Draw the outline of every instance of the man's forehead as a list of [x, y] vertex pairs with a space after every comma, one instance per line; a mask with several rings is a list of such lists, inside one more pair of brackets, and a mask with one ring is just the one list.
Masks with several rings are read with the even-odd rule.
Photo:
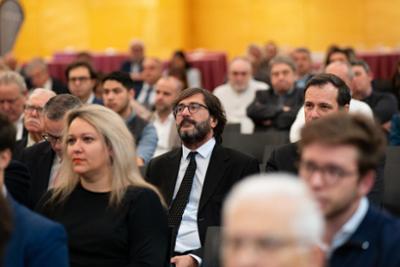
[[0, 83], [0, 90], [5, 90], [10, 91], [10, 90], [17, 93], [20, 93], [21, 91], [19, 87], [16, 83], [12, 82], [8, 83]]
[[103, 84], [103, 88], [106, 89], [126, 89], [127, 91], [127, 88], [120, 82], [116, 80], [106, 80]]
[[204, 104], [204, 97], [201, 93], [197, 93], [197, 94], [192, 95], [186, 98], [181, 100], [178, 104], [186, 104], [194, 102], [195, 103], [200, 103]]
[[282, 62], [283, 63], [279, 62], [281, 63], [276, 63], [271, 66], [271, 72], [280, 71], [288, 69], [292, 71], [293, 71], [290, 65], [287, 64]]
[[310, 97], [310, 95], [314, 93], [318, 93], [318, 95], [323, 97], [325, 96], [329, 98], [332, 96], [335, 96], [335, 100], [338, 94], [338, 88], [334, 86], [334, 85], [330, 83], [325, 83], [327, 84], [319, 85], [312, 85], [308, 87], [305, 94], [305, 98]]
[[73, 75], [84, 74], [88, 74], [89, 76], [90, 72], [89, 69], [83, 66], [79, 66], [79, 67], [74, 68], [69, 71], [69, 76], [71, 77]]

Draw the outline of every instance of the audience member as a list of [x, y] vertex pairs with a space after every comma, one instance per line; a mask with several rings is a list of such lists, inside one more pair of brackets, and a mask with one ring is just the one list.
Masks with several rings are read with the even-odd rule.
[[295, 63], [297, 72], [296, 88], [300, 89], [304, 89], [307, 82], [313, 75], [313, 64], [310, 50], [306, 48], [302, 47], [298, 48], [297, 48], [291, 53], [291, 57]]
[[69, 64], [66, 70], [66, 77], [68, 81], [68, 87], [71, 94], [79, 98], [83, 104], [103, 104], [101, 99], [96, 98], [94, 93], [94, 89], [97, 82], [97, 76], [93, 68], [89, 63], [85, 62], [76, 62]]
[[134, 138], [137, 148], [137, 156], [136, 161], [139, 166], [141, 166], [148, 162], [153, 156], [156, 149], [158, 139], [156, 130], [153, 124], [140, 118], [135, 112], [131, 105], [131, 101], [133, 101], [135, 92], [133, 86], [133, 81], [127, 73], [121, 72], [114, 72], [105, 76], [102, 81], [104, 105], [119, 114], [125, 122]]
[[20, 159], [28, 168], [31, 175], [31, 183], [29, 195], [29, 207], [33, 208], [46, 191], [54, 186], [58, 180], [59, 169], [62, 159], [62, 148], [61, 141], [65, 123], [64, 122], [65, 113], [82, 105], [78, 98], [69, 94], [62, 94], [54, 97], [49, 100], [44, 107], [43, 117], [44, 133], [43, 137], [47, 142], [42, 142], [25, 149], [22, 151]]
[[12, 122], [16, 128], [16, 140], [22, 139], [27, 133], [24, 128], [23, 121], [23, 117], [24, 105], [26, 100], [27, 92], [26, 84], [22, 76], [16, 72], [10, 71], [0, 72], [0, 112], [4, 113], [8, 118]]
[[292, 176], [281, 174], [273, 175], [259, 175], [248, 178], [236, 185], [225, 201], [223, 210], [222, 251], [224, 267], [265, 267], [269, 266], [284, 267], [324, 267], [324, 255], [320, 247], [322, 240], [324, 228], [323, 217], [316, 202], [304, 183]]
[[60, 81], [50, 76], [46, 62], [40, 58], [35, 58], [29, 62], [25, 68], [26, 75], [28, 76], [29, 85], [29, 89], [41, 88], [54, 91], [56, 94], [69, 93], [65, 85]]
[[221, 102], [225, 110], [228, 123], [241, 123], [241, 133], [252, 133], [254, 129], [254, 125], [250, 118], [246, 115], [246, 109], [254, 99], [257, 90], [264, 90], [270, 88], [267, 84], [262, 82], [256, 81], [252, 78], [252, 69], [251, 62], [245, 58], [239, 57], [232, 60], [228, 68], [228, 82], [217, 87], [212, 93], [217, 96]]
[[177, 50], [179, 51], [175, 51], [170, 62], [169, 67], [168, 74], [174, 76], [174, 73], [182, 73], [185, 79], [183, 81], [185, 85], [184, 88], [191, 87], [201, 87], [201, 75], [200, 71], [196, 68], [192, 67], [193, 66], [189, 63], [185, 54], [183, 51]]
[[153, 157], [158, 156], [167, 152], [176, 147], [180, 147], [181, 143], [176, 127], [175, 120], [173, 113], [173, 106], [174, 102], [180, 93], [184, 88], [182, 82], [176, 78], [171, 76], [167, 76], [159, 79], [155, 86], [156, 93], [155, 102], [155, 111], [153, 115], [152, 120], [157, 131], [158, 139], [157, 147]]
[[268, 74], [268, 65], [269, 61], [265, 58], [263, 50], [258, 45], [254, 44], [251, 44], [247, 47], [246, 56], [250, 61], [252, 65], [252, 76], [253, 76], [255, 80], [269, 84], [270, 84], [270, 82]]
[[[26, 266], [39, 267], [68, 266], [68, 262], [67, 239], [65, 231], [62, 226], [40, 216], [32, 212], [17, 202], [9, 195], [4, 183], [7, 178], [4, 173], [4, 171], [11, 159], [15, 143], [15, 137], [16, 131], [12, 124], [4, 115], [0, 114], [0, 185], [2, 194], [1, 199], [5, 195], [8, 207], [1, 207], [10, 209], [12, 226], [10, 238], [6, 245], [4, 257], [0, 259], [0, 265], [7, 267], [22, 267]], [[5, 222], [6, 218], [3, 208], [1, 220]], [[1, 238], [5, 238], [2, 234]]]
[[[341, 61], [336, 61], [328, 65], [325, 69], [325, 73], [333, 74], [337, 76], [344, 81], [351, 91], [353, 86], [353, 82], [354, 74], [349, 64]], [[300, 136], [300, 132], [305, 123], [304, 112], [304, 106], [299, 111], [294, 122], [291, 127], [290, 132], [290, 141], [295, 142], [299, 140]], [[373, 113], [371, 109], [368, 104], [356, 99], [352, 98], [350, 102], [349, 109], [350, 113], [360, 113], [368, 117], [373, 118]]]
[[264, 46], [264, 56], [265, 58], [268, 62], [277, 56], [279, 51], [278, 52], [278, 47], [276, 43], [272, 41], [268, 41]]
[[191, 88], [182, 91], [174, 105], [174, 113], [179, 134], [183, 144], [182, 148], [175, 149], [150, 161], [147, 170], [147, 179], [159, 188], [169, 207], [169, 225], [174, 229], [171, 242], [172, 255], [171, 263], [181, 267], [201, 265], [201, 249], [204, 243], [207, 227], [220, 225], [222, 201], [234, 183], [246, 176], [259, 172], [257, 160], [241, 153], [224, 147], [220, 145], [222, 140], [221, 136], [226, 122], [225, 114], [218, 99], [208, 91], [200, 88]]
[[328, 266], [332, 267], [383, 266], [388, 267], [400, 266], [400, 225], [399, 221], [380, 211], [368, 202], [366, 196], [374, 184], [375, 171], [385, 151], [385, 137], [375, 123], [360, 115], [334, 114], [308, 124], [302, 131], [300, 144], [301, 158], [299, 166], [299, 174], [313, 192], [325, 217], [326, 229], [323, 240], [327, 247]]
[[25, 104], [24, 109], [24, 121], [23, 119], [24, 126], [28, 133], [23, 139], [17, 141], [13, 155], [14, 158], [19, 158], [20, 154], [25, 147], [31, 146], [43, 140], [43, 109], [48, 100], [56, 95], [55, 91], [51, 91], [46, 89], [39, 88], [33, 90], [29, 95]]
[[290, 58], [284, 57], [274, 57], [269, 64], [269, 70], [272, 88], [272, 90], [263, 90], [257, 91], [254, 101], [247, 107], [247, 115], [253, 120], [256, 130], [265, 130], [270, 129], [285, 130], [289, 130], [291, 125], [295, 119], [298, 111], [302, 104], [303, 98], [303, 90], [295, 89], [295, 76], [296, 68], [294, 63]]
[[58, 185], [43, 197], [36, 208], [46, 216], [63, 224], [67, 230], [69, 245], [71, 266], [147, 266], [158, 267], [166, 265], [168, 249], [168, 231], [166, 214], [163, 208], [161, 197], [153, 186], [145, 182], [141, 176], [138, 168], [132, 159], [136, 157], [133, 138], [121, 117], [114, 112], [100, 105], [87, 105], [67, 113], [65, 135], [62, 140], [63, 144], [63, 158]]
[[398, 104], [396, 99], [393, 95], [389, 93], [381, 92], [374, 90], [372, 86], [373, 75], [368, 65], [365, 61], [360, 60], [352, 62], [352, 70], [354, 74], [352, 90], [352, 98], [365, 102], [371, 107], [375, 117], [382, 126], [383, 129], [388, 133], [390, 129], [390, 122], [392, 117], [398, 110]]
[[130, 44], [129, 50], [129, 54], [130, 58], [128, 61], [124, 61], [121, 66], [120, 71], [122, 71], [130, 74], [132, 81], [133, 79], [136, 83], [137, 81], [140, 86], [143, 79], [141, 73], [142, 75], [143, 67], [143, 62], [145, 58], [145, 47], [143, 42], [139, 40], [132, 40]]
[[326, 55], [325, 62], [324, 66], [328, 66], [330, 64], [334, 62], [341, 62], [349, 64], [354, 58], [353, 59], [354, 54], [348, 52], [352, 52], [343, 48], [341, 48], [335, 45], [329, 47], [327, 52]]
[[400, 114], [395, 114], [391, 120], [389, 135], [389, 144], [392, 146], [400, 146]]
[[159, 59], [155, 58], [146, 58], [143, 63], [143, 70], [142, 74], [143, 80], [143, 86], [137, 91], [135, 95], [138, 102], [144, 106], [149, 110], [153, 110], [155, 98], [155, 92], [153, 87], [162, 75], [163, 69], [163, 64]]

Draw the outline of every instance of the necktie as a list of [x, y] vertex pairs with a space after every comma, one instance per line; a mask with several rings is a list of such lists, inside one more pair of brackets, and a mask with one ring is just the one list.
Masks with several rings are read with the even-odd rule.
[[197, 165], [196, 164], [195, 155], [196, 157], [197, 152], [190, 152], [188, 156], [190, 160], [189, 164], [186, 170], [182, 181], [180, 187], [174, 200], [170, 207], [169, 211], [168, 222], [170, 227], [173, 227], [175, 234], [175, 238], [180, 225], [183, 213], [188, 202], [190, 194]]
[[150, 101], [150, 96], [153, 89], [150, 85], [148, 89], [147, 89], [143, 103], [143, 105], [149, 109], [151, 108]]

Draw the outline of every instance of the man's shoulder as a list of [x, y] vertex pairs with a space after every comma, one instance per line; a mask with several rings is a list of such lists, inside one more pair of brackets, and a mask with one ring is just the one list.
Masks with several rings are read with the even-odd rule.
[[50, 143], [44, 141], [33, 145], [29, 147], [23, 149], [21, 153], [20, 160], [23, 162], [27, 161], [25, 160], [37, 159], [37, 156], [41, 154], [44, 154], [53, 155], [54, 153], [51, 147]]
[[366, 103], [362, 101], [352, 98], [350, 102], [349, 108], [349, 112], [354, 113], [360, 113], [367, 116], [371, 118], [373, 118], [373, 113], [371, 107]]
[[231, 92], [232, 90], [231, 85], [230, 87], [229, 83], [225, 83], [225, 84], [220, 85], [216, 87], [213, 91], [213, 94], [217, 96], [221, 96], [219, 95], [224, 94]]
[[270, 89], [269, 85], [267, 83], [259, 81], [253, 79], [249, 81], [250, 85], [249, 87], [255, 90], [265, 90]]
[[298, 151], [297, 142], [293, 143], [291, 143], [285, 144], [280, 146], [275, 149], [275, 153], [280, 154], [278, 155], [285, 154], [283, 155], [294, 154], [298, 154]]

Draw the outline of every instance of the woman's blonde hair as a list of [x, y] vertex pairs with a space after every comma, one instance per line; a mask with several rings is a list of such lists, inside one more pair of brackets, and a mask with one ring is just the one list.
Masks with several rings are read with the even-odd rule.
[[113, 205], [120, 204], [128, 187], [131, 186], [151, 189], [159, 195], [161, 203], [165, 204], [161, 195], [155, 187], [148, 183], [142, 178], [138, 167], [136, 163], [136, 154], [135, 143], [133, 137], [122, 118], [116, 113], [109, 109], [99, 105], [85, 105], [67, 113], [65, 121], [66, 125], [64, 132], [62, 141], [63, 145], [63, 158], [60, 170], [59, 183], [54, 189], [51, 200], [62, 202], [70, 195], [79, 182], [79, 175], [73, 172], [71, 159], [67, 157], [67, 133], [70, 126], [73, 121], [78, 118], [83, 120], [93, 126], [99, 134], [103, 136], [106, 144], [111, 152], [110, 157], [112, 172], [111, 194], [110, 195], [109, 203]]

